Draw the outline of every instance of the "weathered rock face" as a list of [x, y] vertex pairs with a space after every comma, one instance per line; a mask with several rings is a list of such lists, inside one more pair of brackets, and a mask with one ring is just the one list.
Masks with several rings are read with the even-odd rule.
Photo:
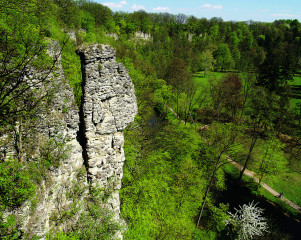
[[123, 148], [124, 140], [122, 131], [133, 121], [137, 111], [137, 106], [133, 83], [126, 70], [123, 65], [115, 61], [115, 51], [110, 46], [104, 45], [92, 45], [85, 48], [83, 47], [78, 50], [82, 62], [83, 82], [83, 96], [81, 114], [81, 119], [82, 125], [80, 130], [82, 133], [81, 140], [83, 147], [86, 151], [85, 156], [85, 162], [88, 168], [88, 178], [92, 183], [105, 188], [115, 188], [109, 201], [111, 209], [115, 211], [117, 219], [120, 212], [120, 207], [118, 191], [121, 186], [121, 181], [123, 173], [123, 164], [125, 160]]
[[112, 38], [116, 40], [120, 39], [119, 38], [117, 33], [106, 33], [105, 35]]
[[[78, 173], [85, 168], [82, 155], [82, 148], [77, 139], [77, 135], [79, 128], [80, 120], [72, 89], [65, 80], [59, 56], [56, 66], [55, 72], [51, 73], [38, 72], [33, 68], [27, 71], [25, 78], [32, 79], [36, 82], [35, 87], [42, 93], [55, 89], [54, 94], [51, 98], [50, 106], [46, 108], [42, 108], [37, 112], [38, 118], [31, 130], [30, 134], [27, 134], [27, 139], [31, 139], [31, 146], [34, 150], [31, 156], [26, 156], [29, 158], [34, 158], [39, 156], [39, 147], [46, 143], [51, 139], [56, 138], [55, 141], [66, 142], [66, 149], [69, 149], [68, 153], [69, 157], [62, 160], [58, 168], [52, 167], [47, 174], [47, 178], [41, 182], [38, 187], [34, 201], [36, 201], [36, 206], [33, 206], [33, 201], [26, 202], [19, 208], [5, 213], [4, 216], [15, 214], [22, 224], [22, 230], [30, 236], [35, 235], [43, 237], [52, 228], [51, 218], [56, 214], [72, 204], [71, 200], [66, 198], [66, 194], [75, 183], [79, 185], [88, 186], [87, 179], [78, 177]], [[49, 55], [55, 58], [60, 51], [59, 42], [51, 41], [48, 51]], [[11, 147], [11, 156], [16, 156], [16, 152]], [[72, 224], [71, 221], [64, 226], [60, 226], [63, 230], [68, 224]], [[40, 80], [45, 78], [47, 76], [45, 80]]]
[[152, 41], [153, 39], [152, 35], [148, 33], [143, 33], [145, 32], [137, 31], [139, 32], [135, 32], [134, 40], [135, 39], [141, 39], [147, 41]]
[[[52, 167], [49, 171], [47, 179], [41, 183], [37, 192], [36, 205], [34, 208], [31, 201], [27, 202], [19, 208], [4, 214], [4, 217], [14, 213], [21, 220], [23, 231], [30, 235], [35, 234], [42, 237], [52, 228], [69, 229], [74, 225], [84, 208], [81, 208], [83, 202], [88, 193], [88, 184], [100, 186], [112, 192], [106, 207], [114, 212], [116, 221], [120, 221], [120, 206], [118, 189], [120, 189], [123, 172], [123, 164], [125, 160], [123, 148], [124, 140], [122, 132], [126, 126], [132, 122], [137, 112], [137, 107], [134, 87], [125, 67], [115, 61], [115, 51], [108, 45], [92, 45], [86, 48], [80, 48], [78, 52], [82, 62], [83, 84], [83, 92], [82, 105], [79, 110], [76, 106], [72, 90], [68, 83], [64, 78], [62, 67], [59, 58], [55, 74], [48, 75], [48, 80], [39, 85], [39, 89], [59, 89], [52, 98], [51, 107], [40, 111], [38, 121], [33, 131], [32, 138], [38, 148], [42, 141], [46, 141], [53, 137], [57, 137], [68, 140], [67, 144], [70, 149], [69, 157], [63, 160], [58, 168]], [[78, 213], [66, 221], [56, 225], [55, 219], [59, 219], [62, 215], [62, 211], [74, 206], [79, 209]], [[76, 203], [68, 197], [68, 193], [74, 185], [84, 190]], [[59, 51], [59, 44], [53, 41], [49, 49], [49, 53], [53, 58]], [[43, 73], [38, 73], [33, 69], [28, 71], [28, 78], [43, 77]], [[10, 155], [16, 155], [12, 147]], [[115, 238], [123, 238], [119, 232]], [[34, 153], [37, 157], [40, 151]], [[86, 173], [87, 168], [87, 175], [81, 175]]]

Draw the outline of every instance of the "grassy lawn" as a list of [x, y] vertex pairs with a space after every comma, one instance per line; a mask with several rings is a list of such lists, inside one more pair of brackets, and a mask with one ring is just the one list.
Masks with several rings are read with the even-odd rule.
[[204, 77], [204, 72], [202, 71], [203, 72], [198, 72], [198, 73], [193, 75], [193, 79], [197, 85], [202, 85], [209, 86], [208, 80], [215, 78], [220, 78], [228, 73], [214, 72], [208, 72]]
[[197, 108], [203, 107], [212, 105], [212, 102], [210, 96], [210, 91], [209, 86], [210, 88], [209, 81], [211, 79], [218, 79], [227, 74], [228, 73], [215, 72], [211, 72], [207, 73], [204, 77], [204, 72], [200, 72], [198, 73], [193, 75], [193, 80], [196, 85], [197, 88], [196, 97], [198, 97], [202, 94], [201, 99], [206, 95], [206, 97], [203, 103], [198, 103], [195, 107]]
[[[289, 199], [297, 205], [301, 206], [301, 174], [293, 171], [296, 170], [300, 170], [297, 172], [301, 172], [301, 162], [296, 162], [295, 165], [288, 166], [288, 171], [280, 176], [268, 178], [266, 177], [262, 180], [278, 192], [283, 192], [285, 197]], [[220, 78], [228, 73], [211, 72], [204, 76], [204, 72], [200, 72], [194, 75], [193, 79], [197, 85], [199, 94], [203, 89], [208, 88], [209, 92], [209, 80], [215, 78]], [[266, 140], [259, 138], [252, 152], [251, 158], [248, 165], [248, 169], [256, 172], [260, 165], [260, 154], [261, 156], [260, 148]], [[242, 149], [238, 155], [233, 157], [236, 161], [243, 165], [248, 153], [251, 141], [251, 137], [247, 134], [246, 134], [237, 141], [243, 146]], [[294, 77], [294, 82], [291, 83], [294, 85], [301, 85], [301, 74], [296, 74]], [[292, 99], [291, 102], [293, 108], [297, 103], [301, 103], [301, 99]], [[231, 169], [232, 166], [225, 166], [233, 174], [237, 174], [238, 170], [234, 168]], [[209, 99], [202, 107], [205, 105], [210, 105], [211, 103]], [[265, 190], [259, 190], [263, 192], [260, 194], [266, 195]], [[273, 197], [270, 198], [275, 202], [278, 200]]]
[[301, 74], [294, 74], [296, 75], [292, 78], [294, 78], [293, 82], [290, 83], [293, 85], [301, 85]]
[[[262, 196], [269, 201], [274, 203], [278, 205], [279, 207], [283, 209], [283, 211], [291, 213], [294, 216], [299, 218], [300, 217], [300, 213], [299, 213], [294, 209], [280, 199], [275, 197], [275, 196], [262, 187], [259, 187], [257, 191], [253, 190], [252, 192], [253, 194]], [[226, 164], [224, 167], [224, 171], [232, 177], [232, 178], [237, 179], [239, 176], [240, 171], [234, 166], [230, 164]], [[254, 188], [256, 185], [252, 179], [244, 175], [242, 181], [249, 186], [250, 189]], [[284, 196], [290, 200], [289, 196], [285, 195], [285, 193], [284, 192]], [[278, 191], [278, 190], [275, 186], [275, 190]]]
[[[292, 85], [297, 85], [301, 86], [301, 74], [295, 74], [294, 79], [293, 83], [292, 81], [291, 84]], [[297, 104], [301, 104], [301, 99], [294, 98], [290, 100], [291, 106], [291, 108], [293, 108], [297, 106]], [[298, 95], [301, 97], [301, 91], [299, 91], [297, 92], [294, 93]]]
[[[297, 168], [301, 169], [301, 163], [298, 163], [298, 166], [294, 166], [293, 170], [289, 165], [287, 173], [282, 174], [284, 175], [268, 178], [264, 178], [263, 181], [278, 192], [283, 192], [284, 196], [296, 204], [301, 206], [301, 174], [293, 171]], [[251, 155], [251, 158], [248, 165], [248, 169], [249, 169], [255, 172], [259, 168], [260, 162], [259, 156], [260, 154], [260, 146], [263, 144], [264, 140], [259, 138], [256, 143]], [[243, 146], [242, 150], [235, 159], [238, 162], [243, 165], [248, 153], [251, 140], [250, 136], [246, 134], [241, 138], [237, 140]]]
[[291, 172], [293, 173], [291, 173], [285, 174], [285, 175], [279, 178], [273, 177], [275, 178], [269, 179], [270, 178], [265, 179], [265, 181], [270, 187], [274, 189], [278, 192], [283, 192], [285, 197], [289, 199], [293, 202], [299, 206], [301, 206], [301, 184], [301, 178], [300, 174]]

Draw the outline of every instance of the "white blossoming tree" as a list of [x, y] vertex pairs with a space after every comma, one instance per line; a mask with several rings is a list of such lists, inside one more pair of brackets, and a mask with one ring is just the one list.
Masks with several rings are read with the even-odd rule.
[[252, 202], [247, 205], [248, 204], [244, 204], [241, 208], [239, 205], [239, 209], [234, 209], [236, 210], [234, 214], [230, 212], [229, 211], [230, 216], [230, 220], [228, 220], [228, 224], [231, 224], [237, 232], [239, 240], [247, 240], [252, 239], [256, 236], [262, 236], [267, 230], [268, 226], [265, 218], [261, 216], [264, 210], [258, 207], [257, 206], [258, 203], [255, 204]]

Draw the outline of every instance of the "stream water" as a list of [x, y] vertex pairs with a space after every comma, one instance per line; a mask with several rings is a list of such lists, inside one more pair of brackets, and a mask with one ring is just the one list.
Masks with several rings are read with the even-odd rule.
[[297, 220], [287, 214], [284, 214], [282, 210], [278, 207], [269, 202], [263, 198], [256, 196], [251, 193], [250, 189], [243, 185], [236, 179], [231, 178], [231, 176], [227, 175], [227, 189], [221, 193], [219, 197], [219, 201], [223, 203], [229, 203], [229, 208], [230, 212], [235, 212], [234, 208], [238, 208], [244, 204], [247, 204], [253, 201], [258, 204], [257, 206], [264, 209], [264, 217], [268, 218], [269, 226], [269, 233], [265, 237], [261, 237], [258, 239], [285, 240], [301, 240], [301, 223]]

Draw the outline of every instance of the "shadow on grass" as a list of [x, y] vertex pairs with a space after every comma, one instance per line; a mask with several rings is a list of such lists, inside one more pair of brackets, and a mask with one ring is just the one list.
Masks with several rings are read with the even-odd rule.
[[[299, 240], [301, 235], [301, 225], [300, 221], [301, 217], [300, 214], [292, 210], [288, 210], [288, 207], [278, 198], [264, 191], [262, 187], [258, 188], [258, 184], [250, 178], [244, 176], [241, 182], [238, 180], [239, 172], [236, 168], [228, 164], [225, 168], [227, 189], [219, 194], [219, 203], [229, 203], [229, 211], [234, 212], [236, 208], [253, 201], [258, 204], [259, 207], [264, 209], [264, 214], [269, 224], [269, 231], [264, 238], [258, 238], [261, 239], [271, 239], [276, 240], [280, 239]], [[229, 238], [225, 235], [221, 239], [225, 240], [234, 238]], [[226, 233], [225, 231], [221, 236]]]

